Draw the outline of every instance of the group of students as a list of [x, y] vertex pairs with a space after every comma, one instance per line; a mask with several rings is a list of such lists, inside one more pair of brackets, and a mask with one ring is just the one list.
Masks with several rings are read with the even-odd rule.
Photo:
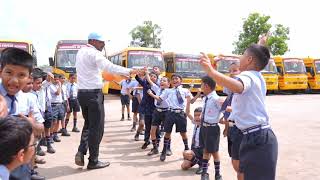
[[[61, 142], [58, 133], [62, 136], [70, 136], [67, 130], [67, 126], [72, 112], [73, 112], [73, 132], [79, 132], [77, 125], [77, 114], [80, 110], [80, 106], [77, 97], [77, 93], [76, 74], [71, 74], [68, 84], [63, 75], [48, 73], [43, 72], [41, 69], [33, 68], [33, 60], [30, 54], [22, 50], [15, 48], [7, 48], [2, 51], [0, 59], [1, 61], [1, 77], [0, 92], [2, 103], [0, 103], [1, 108], [0, 131], [1, 132], [0, 147], [7, 147], [5, 148], [0, 148], [0, 173], [0, 179], [23, 180], [33, 179], [31, 180], [45, 179], [45, 177], [39, 175], [35, 170], [38, 164], [44, 164], [45, 160], [38, 158], [47, 154], [42, 150], [41, 146], [46, 146], [47, 153], [54, 154], [56, 151], [51, 144]], [[3, 132], [7, 132], [9, 127], [14, 128], [15, 123], [18, 128], [26, 127], [24, 131], [11, 130], [13, 131], [5, 135]], [[26, 154], [31, 154], [31, 156], [26, 156]], [[2, 174], [6, 174], [4, 178]]]
[[[147, 67], [139, 71], [135, 78], [139, 85], [133, 88], [141, 90], [143, 95], [139, 106], [140, 122], [142, 128], [138, 128], [135, 137], [136, 140], [145, 125], [144, 142], [141, 149], [146, 149], [151, 142], [153, 146], [148, 155], [152, 155], [159, 154], [159, 149], [161, 126], [165, 134], [163, 140], [163, 148], [160, 154], [160, 160], [165, 161], [168, 156], [172, 155], [171, 146], [171, 135], [174, 124], [176, 127], [176, 132], [180, 133], [184, 145], [182, 169], [187, 170], [198, 163], [199, 169], [195, 172], [201, 175], [202, 180], [209, 180], [208, 166], [211, 156], [213, 157], [214, 173], [215, 180], [221, 180], [219, 151], [220, 135], [221, 134], [219, 124], [225, 125], [223, 135], [227, 137], [229, 155], [232, 161], [232, 165], [237, 174], [237, 179], [242, 180], [270, 180], [275, 179], [278, 150], [278, 146], [277, 139], [271, 128], [265, 103], [266, 89], [266, 84], [260, 72], [268, 63], [270, 56], [269, 50], [265, 47], [258, 44], [250, 45], [240, 59], [240, 63], [234, 63], [230, 65], [230, 77], [225, 76], [214, 69], [209, 58], [205, 54], [201, 54], [200, 64], [208, 75], [201, 78], [201, 91], [203, 94], [203, 106], [195, 108], [193, 117], [190, 112], [190, 104], [192, 104], [201, 96], [200, 91], [194, 98], [188, 89], [182, 87], [182, 77], [176, 73], [170, 79], [166, 77], [161, 77], [155, 72], [148, 72]], [[189, 150], [187, 130], [187, 116], [194, 125], [194, 129], [192, 139], [191, 148]], [[224, 99], [218, 96], [215, 90], [216, 82], [224, 87], [224, 91], [228, 96]], [[128, 96], [126, 101], [129, 107], [130, 87], [121, 85], [126, 91]], [[132, 81], [128, 77], [126, 82]]]

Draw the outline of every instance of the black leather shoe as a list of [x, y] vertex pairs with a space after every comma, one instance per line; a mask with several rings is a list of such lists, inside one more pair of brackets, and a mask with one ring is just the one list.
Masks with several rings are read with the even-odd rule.
[[136, 141], [139, 141], [139, 134], [136, 134], [134, 137], [135, 142]]
[[56, 142], [61, 142], [60, 137], [59, 139], [58, 135], [54, 135], [53, 137], [53, 141]]
[[196, 174], [200, 175], [201, 173], [202, 175], [202, 169], [203, 168], [199, 167], [196, 172]]
[[51, 145], [51, 143], [47, 143], [47, 152], [51, 154], [55, 153], [55, 151]]
[[172, 153], [171, 149], [167, 149], [166, 151], [166, 155], [169, 156], [173, 155], [172, 154]]
[[215, 180], [223, 180], [221, 175], [219, 174], [220, 175], [215, 175]]
[[155, 148], [151, 149], [151, 150], [147, 155], [149, 156], [157, 154], [159, 154], [159, 150], [156, 148]]
[[209, 180], [209, 174], [207, 173], [201, 175], [201, 180]]
[[37, 150], [37, 155], [40, 156], [45, 156], [46, 154], [42, 149], [38, 149], [40, 150]]
[[166, 153], [164, 153], [162, 152], [160, 156], [160, 161], [165, 161], [166, 157]]
[[75, 156], [75, 164], [79, 166], [84, 166], [84, 156], [81, 152], [77, 152], [77, 154]]
[[76, 127], [73, 127], [72, 132], [77, 132], [77, 133], [81, 131]]
[[36, 171], [32, 171], [34, 172], [31, 172], [31, 180], [45, 180], [46, 178], [42, 176], [40, 176]]
[[47, 142], [45, 138], [42, 138], [39, 143], [41, 147], [42, 146], [47, 146]]
[[89, 163], [87, 167], [87, 169], [91, 170], [94, 169], [98, 169], [108, 167], [110, 164], [110, 162], [104, 162], [98, 161], [98, 162], [94, 164], [90, 162]]
[[146, 149], [147, 147], [150, 143], [149, 141], [147, 142], [146, 142], [142, 145], [141, 149]]
[[62, 133], [61, 136], [70, 136], [70, 135], [67, 131], [66, 129], [62, 129]]

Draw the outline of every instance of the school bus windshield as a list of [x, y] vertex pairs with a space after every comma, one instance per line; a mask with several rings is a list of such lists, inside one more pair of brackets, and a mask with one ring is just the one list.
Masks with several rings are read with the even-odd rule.
[[286, 73], [297, 74], [302, 74], [306, 73], [306, 69], [303, 61], [298, 59], [287, 59], [289, 60], [284, 60], [284, 69]]
[[231, 58], [233, 59], [223, 59], [217, 60], [217, 68], [218, 72], [225, 73], [229, 73], [229, 68], [232, 63], [239, 62], [239, 60], [235, 59]]
[[272, 74], [277, 73], [277, 70], [275, 62], [273, 59], [270, 59], [268, 64], [266, 66], [261, 72], [264, 73], [268, 73]]
[[316, 73], [320, 73], [320, 60], [316, 60], [318, 61], [315, 61], [315, 67]]
[[204, 74], [204, 72], [200, 65], [199, 60], [200, 59], [192, 58], [176, 58], [175, 67], [176, 65], [176, 72], [179, 73], [191, 73]]
[[58, 50], [57, 55], [57, 67], [75, 67], [76, 57], [76, 53], [77, 55], [78, 50]]
[[164, 64], [163, 57], [161, 52], [149, 51], [129, 51], [128, 54], [128, 68], [137, 67], [151, 67], [158, 66], [162, 72], [163, 70], [164, 72]]

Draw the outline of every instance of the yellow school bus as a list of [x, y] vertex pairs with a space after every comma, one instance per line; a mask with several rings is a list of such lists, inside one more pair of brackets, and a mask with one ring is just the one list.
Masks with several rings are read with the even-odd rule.
[[[148, 67], [148, 69], [151, 69], [156, 66], [160, 69], [162, 73], [161, 76], [165, 76], [165, 68], [162, 51], [159, 49], [150, 48], [138, 47], [129, 47], [117, 53], [115, 53], [108, 57], [109, 60], [113, 63], [124, 67], [131, 68], [139, 68]], [[124, 78], [120, 76], [108, 73], [109, 72], [103, 72], [103, 75], [104, 79], [109, 81], [109, 88], [113, 90], [121, 90], [121, 89], [120, 85], [115, 82], [119, 82], [118, 83]]]
[[320, 59], [315, 59], [308, 57], [309, 58], [304, 58], [304, 63], [306, 67], [308, 79], [308, 91], [311, 91], [320, 90]]
[[37, 65], [37, 59], [36, 50], [32, 42], [28, 41], [10, 40], [0, 40], [0, 54], [3, 49], [10, 47], [18, 48], [23, 50], [27, 52], [31, 55], [32, 55], [33, 59], [33, 64], [35, 68]]
[[49, 59], [49, 63], [52, 68], [52, 72], [54, 73], [61, 74], [65, 75], [66, 78], [69, 78], [69, 74], [72, 73], [76, 73], [76, 69], [75, 65], [76, 61], [76, 56], [79, 49], [87, 46], [87, 41], [85, 40], [59, 40], [57, 44], [55, 49], [54, 58], [50, 57]]
[[[216, 65], [217, 71], [226, 75], [227, 76], [229, 76], [229, 67], [231, 64], [237, 62], [238, 64], [240, 60], [238, 56], [234, 55], [218, 55], [220, 56], [216, 56], [214, 59]], [[223, 91], [223, 87], [217, 84], [216, 89], [216, 91], [221, 92]]]
[[306, 90], [308, 86], [308, 78], [307, 78], [305, 65], [302, 58], [290, 58], [274, 57], [275, 62], [279, 73], [278, 81], [279, 85], [279, 90]]
[[197, 92], [197, 89], [201, 87], [201, 77], [205, 75], [205, 73], [202, 69], [199, 62], [200, 57], [199, 55], [189, 54], [170, 52], [168, 52], [164, 54], [164, 58], [166, 66], [166, 73], [169, 78], [171, 78], [173, 74], [177, 74], [181, 76], [183, 78], [182, 83], [183, 87], [186, 88], [190, 89], [191, 92]]
[[271, 58], [266, 66], [261, 72], [266, 82], [267, 90], [270, 91], [277, 91], [278, 89], [278, 74], [276, 65], [274, 59]]

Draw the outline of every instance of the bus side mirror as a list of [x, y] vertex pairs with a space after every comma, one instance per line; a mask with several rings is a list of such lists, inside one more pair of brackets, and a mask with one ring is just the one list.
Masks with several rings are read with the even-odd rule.
[[311, 66], [310, 73], [312, 76], [315, 76], [315, 73], [313, 68]]
[[283, 71], [281, 67], [277, 67], [277, 70], [280, 75], [283, 75]]
[[49, 64], [50, 66], [54, 66], [54, 61], [52, 57], [49, 57]]

